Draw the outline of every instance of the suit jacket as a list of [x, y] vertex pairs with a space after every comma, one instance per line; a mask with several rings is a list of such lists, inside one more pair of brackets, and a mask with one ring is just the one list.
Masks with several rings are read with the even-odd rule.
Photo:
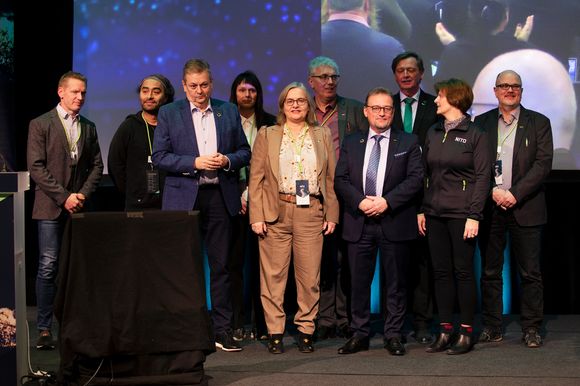
[[[162, 210], [192, 210], [196, 201], [199, 185], [199, 171], [194, 168], [194, 161], [200, 154], [197, 142], [190, 103], [186, 98], [178, 101], [162, 106], [158, 115], [158, 123], [154, 137], [152, 160], [155, 166], [167, 171], [164, 188]], [[218, 170], [219, 186], [228, 211], [231, 216], [236, 215], [241, 208], [238, 185], [239, 169], [249, 164], [251, 152], [242, 128], [240, 116], [236, 106], [230, 103], [212, 98], [210, 103], [212, 108], [215, 121], [217, 141], [217, 151], [229, 158], [230, 164], [228, 171], [222, 169]]]
[[[543, 184], [552, 168], [553, 150], [553, 141], [550, 120], [545, 116], [539, 113], [520, 106], [520, 113], [515, 136], [513, 155], [512, 178], [512, 186], [509, 190], [518, 201], [512, 210], [517, 223], [522, 226], [532, 226], [545, 224], [547, 220], [547, 214]], [[483, 130], [487, 131], [490, 145], [489, 150], [494, 161], [497, 154], [499, 109], [495, 108], [476, 117], [475, 121]], [[493, 205], [490, 199], [489, 208]], [[492, 174], [492, 183], [495, 184]], [[493, 173], [491, 167], [489, 172]]]
[[341, 144], [346, 136], [356, 131], [361, 131], [368, 130], [368, 121], [364, 115], [363, 111], [364, 107], [363, 103], [357, 100], [343, 97], [338, 94], [337, 99], [338, 126], [340, 142]]
[[[278, 179], [280, 166], [279, 161], [280, 148], [283, 134], [283, 127], [276, 125], [259, 131], [255, 142], [251, 165], [249, 185], [250, 223], [263, 222], [273, 222], [277, 220], [279, 215], [279, 196]], [[330, 130], [326, 127], [315, 126], [310, 128], [310, 132], [317, 160], [318, 182], [322, 196], [323, 210], [326, 221], [338, 223], [339, 219], [339, 206], [333, 187], [335, 164], [335, 157]]]
[[[418, 233], [414, 198], [422, 188], [423, 170], [421, 159], [421, 151], [416, 136], [396, 130], [391, 129], [384, 183], [381, 195], [387, 200], [388, 208], [380, 220], [384, 236], [391, 241], [404, 241], [416, 238]], [[344, 203], [343, 239], [350, 242], [357, 242], [361, 238], [366, 215], [362, 213], [358, 207], [360, 203], [365, 197], [363, 186], [364, 177], [363, 172], [364, 160], [368, 131], [355, 133], [346, 138], [341, 149], [341, 156], [337, 164], [335, 180], [335, 190]]]
[[27, 162], [30, 175], [36, 184], [33, 218], [41, 220], [55, 220], [64, 209], [64, 204], [71, 193], [82, 193], [87, 199], [96, 189], [102, 176], [103, 166], [95, 124], [84, 117], [80, 116], [80, 124], [81, 132], [78, 144], [78, 157], [75, 175], [71, 175], [72, 167], [69, 146], [63, 125], [56, 108], [30, 121], [27, 148]]
[[[436, 113], [437, 108], [434, 102], [435, 96], [432, 95], [420, 90], [417, 110], [413, 126], [413, 134], [418, 136], [420, 145], [423, 146], [425, 142], [426, 135], [429, 128], [438, 122], [439, 118]], [[393, 95], [393, 100], [395, 111], [391, 128], [398, 130], [404, 131], [403, 118], [401, 108], [401, 93], [399, 92]]]

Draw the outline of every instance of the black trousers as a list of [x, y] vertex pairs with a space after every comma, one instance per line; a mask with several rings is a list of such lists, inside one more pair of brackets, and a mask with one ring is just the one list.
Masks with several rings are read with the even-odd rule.
[[502, 272], [504, 261], [504, 252], [508, 235], [511, 242], [511, 249], [520, 279], [521, 291], [520, 308], [522, 330], [532, 327], [539, 328], [543, 321], [543, 285], [540, 265], [542, 226], [536, 226], [526, 227], [518, 225], [511, 211], [505, 211], [500, 208], [494, 208], [491, 213], [490, 219], [484, 222], [480, 236], [480, 246], [482, 258], [482, 275], [481, 279], [482, 301], [482, 313], [483, 325], [491, 327], [501, 327], [503, 306], [502, 298], [503, 288]]
[[[248, 215], [240, 215], [235, 218], [233, 236], [234, 240], [230, 264], [230, 269], [233, 313], [233, 329], [243, 328], [246, 323], [250, 322], [253, 328], [256, 328], [258, 334], [267, 334], [267, 330], [264, 318], [264, 314], [260, 297], [260, 280], [259, 253], [257, 235], [250, 228]], [[245, 311], [250, 310], [250, 317], [248, 318]]]
[[426, 237], [421, 237], [411, 242], [411, 251], [409, 273], [409, 283], [410, 303], [412, 311], [413, 321], [413, 329], [416, 331], [430, 329], [433, 317], [433, 274], [430, 261], [428, 243]]
[[453, 323], [453, 313], [456, 300], [458, 301], [460, 314], [460, 324], [473, 325], [477, 298], [473, 263], [476, 240], [472, 239], [463, 240], [463, 236], [466, 219], [456, 219], [427, 216], [427, 235], [432, 262], [434, 278], [435, 298], [438, 307], [440, 323]]
[[193, 208], [201, 213], [200, 226], [203, 239], [207, 252], [210, 271], [210, 282], [211, 316], [214, 329], [216, 334], [226, 333], [232, 329], [232, 322], [231, 279], [229, 270], [232, 234], [233, 219], [228, 213], [219, 185], [201, 185]]
[[352, 316], [351, 327], [354, 335], [360, 337], [370, 336], [370, 308], [371, 286], [376, 264], [377, 250], [381, 251], [380, 256], [385, 282], [383, 295], [386, 299], [386, 314], [384, 326], [384, 339], [396, 337], [400, 338], [406, 310], [407, 269], [409, 257], [409, 242], [393, 242], [386, 239], [382, 232], [381, 225], [377, 222], [365, 223], [361, 239], [357, 243], [348, 243], [348, 257], [351, 276], [351, 312]]
[[340, 236], [342, 230], [339, 223], [334, 233], [324, 237], [323, 251], [321, 266], [320, 300], [318, 326], [339, 327], [348, 326], [349, 322], [350, 292], [350, 275], [348, 267], [347, 251], [346, 244]]

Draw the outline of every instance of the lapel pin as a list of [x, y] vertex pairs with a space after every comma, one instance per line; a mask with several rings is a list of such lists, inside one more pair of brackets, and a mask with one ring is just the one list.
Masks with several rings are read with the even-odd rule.
[[221, 117], [222, 113], [221, 115], [221, 112], [218, 112], [216, 113], [217, 117]]
[[365, 140], [364, 139], [360, 139], [360, 142], [361, 144], [365, 142]]

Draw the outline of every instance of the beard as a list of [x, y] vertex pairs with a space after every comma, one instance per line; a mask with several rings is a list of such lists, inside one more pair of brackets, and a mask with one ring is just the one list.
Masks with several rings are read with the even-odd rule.
[[159, 111], [160, 106], [158, 105], [154, 106], [156, 107], [151, 108], [145, 107], [147, 106], [142, 105], [142, 111], [144, 111], [148, 113], [149, 114], [153, 115], [157, 115]]

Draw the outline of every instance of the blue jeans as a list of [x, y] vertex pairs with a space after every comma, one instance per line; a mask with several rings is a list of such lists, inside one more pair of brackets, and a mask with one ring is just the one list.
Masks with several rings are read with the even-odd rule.
[[62, 215], [55, 220], [38, 220], [39, 254], [39, 260], [36, 284], [37, 308], [37, 326], [38, 330], [50, 330], [52, 325], [53, 305], [56, 292], [56, 279], [58, 271], [58, 260], [63, 232], [66, 221], [66, 216]]

